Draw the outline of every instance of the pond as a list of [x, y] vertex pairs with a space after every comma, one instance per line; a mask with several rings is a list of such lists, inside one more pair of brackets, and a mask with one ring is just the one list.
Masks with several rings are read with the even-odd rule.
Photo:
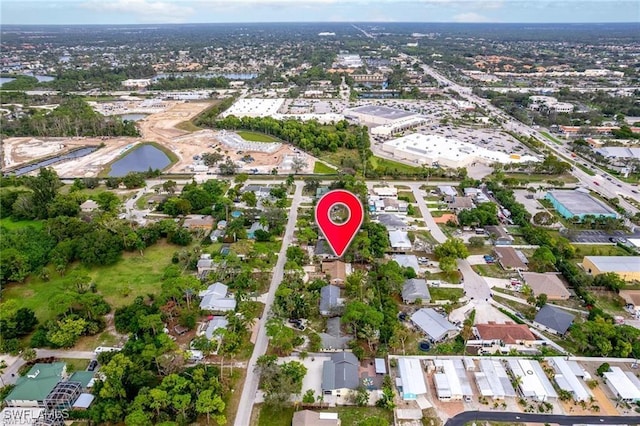
[[131, 114], [123, 114], [118, 116], [124, 121], [138, 121], [143, 119], [148, 116], [146, 115], [148, 114], [129, 113]]
[[[37, 75], [25, 74], [25, 75], [34, 77], [40, 82], [46, 82], [53, 81], [55, 78], [51, 76]], [[11, 81], [15, 80], [15, 78], [11, 77], [0, 77], [0, 86]]]
[[113, 177], [119, 177], [124, 176], [130, 172], [140, 172], [147, 171], [149, 168], [161, 170], [169, 166], [171, 162], [168, 156], [161, 150], [150, 144], [144, 144], [134, 149], [119, 160], [112, 164], [111, 169], [108, 176]]
[[222, 77], [226, 78], [230, 80], [249, 80], [258, 77], [258, 73], [209, 73], [187, 72], [182, 73], [175, 73], [171, 74], [167, 73], [163, 73], [159, 74], [152, 78], [154, 82], [160, 79], [172, 77], [179, 78], [190, 76], [191, 77], [211, 78], [218, 77]]

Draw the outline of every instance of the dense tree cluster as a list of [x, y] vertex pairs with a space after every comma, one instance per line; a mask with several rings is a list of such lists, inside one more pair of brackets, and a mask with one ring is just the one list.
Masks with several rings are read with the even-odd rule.
[[0, 126], [3, 135], [14, 136], [67, 137], [88, 136], [92, 137], [99, 136], [140, 136], [133, 121], [122, 121], [118, 116], [105, 117], [97, 113], [83, 100], [77, 97], [68, 97], [62, 101], [58, 107], [51, 111], [44, 109], [31, 109], [22, 117], [16, 120], [9, 120], [4, 115], [0, 116]]
[[489, 225], [498, 225], [498, 219], [497, 215], [498, 209], [496, 204], [491, 202], [480, 203], [476, 208], [463, 210], [458, 215], [458, 223], [462, 226], [477, 226], [481, 227]]
[[209, 180], [199, 185], [195, 181], [185, 185], [179, 196], [171, 196], [160, 204], [157, 209], [169, 215], [174, 216], [184, 215], [192, 213], [205, 214], [210, 214], [217, 218], [221, 219], [225, 219], [229, 208], [232, 208], [233, 204], [225, 195], [228, 188], [228, 182], [219, 180]]
[[171, 75], [167, 77], [159, 79], [150, 85], [147, 89], [154, 90], [172, 90], [195, 89], [220, 88], [229, 88], [229, 80], [224, 77], [213, 77], [209, 78], [205, 77], [183, 76], [175, 76]]

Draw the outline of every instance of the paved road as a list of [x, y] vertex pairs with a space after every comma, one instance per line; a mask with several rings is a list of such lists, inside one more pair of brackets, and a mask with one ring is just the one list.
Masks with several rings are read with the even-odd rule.
[[275, 267], [266, 301], [263, 315], [259, 322], [259, 328], [254, 350], [247, 367], [247, 374], [234, 424], [236, 426], [249, 426], [253, 404], [258, 390], [259, 376], [254, 372], [258, 357], [266, 353], [268, 342], [265, 327], [267, 316], [273, 303], [276, 290], [283, 279], [284, 267], [286, 260], [286, 250], [292, 242], [298, 213], [298, 208], [300, 204], [302, 197], [303, 182], [297, 180], [289, 217], [282, 243], [281, 250]]
[[607, 425], [640, 424], [640, 416], [573, 416], [546, 414], [531, 414], [508, 412], [476, 411], [460, 413], [447, 421], [444, 426], [460, 426], [477, 421], [492, 421], [522, 423], [531, 423], [569, 425], [582, 424], [589, 424], [593, 425], [598, 424]]
[[[96, 355], [93, 351], [55, 350], [37, 349], [36, 348], [37, 358], [45, 358], [52, 357], [59, 358], [82, 359], [94, 359]], [[17, 358], [14, 362], [5, 369], [1, 377], [3, 384], [14, 384], [18, 377], [18, 371], [26, 362], [21, 358]]]
[[[420, 64], [425, 72], [437, 80], [439, 84], [449, 87], [460, 94], [466, 100], [480, 106], [502, 120], [504, 128], [520, 134], [533, 136], [542, 142], [556, 154], [565, 157], [570, 162], [576, 163], [571, 156], [570, 150], [565, 146], [552, 141], [535, 129], [517, 120], [500, 109], [494, 106], [487, 100], [473, 94], [470, 88], [459, 85], [432, 68], [424, 64]], [[571, 173], [581, 181], [583, 185], [607, 197], [611, 197], [621, 195], [632, 198], [637, 199], [637, 194], [632, 193], [633, 186], [616, 178], [608, 173], [596, 169], [597, 175], [591, 176], [575, 166]], [[640, 211], [634, 206], [622, 200], [620, 205], [632, 213]], [[593, 182], [598, 182], [597, 186]]]

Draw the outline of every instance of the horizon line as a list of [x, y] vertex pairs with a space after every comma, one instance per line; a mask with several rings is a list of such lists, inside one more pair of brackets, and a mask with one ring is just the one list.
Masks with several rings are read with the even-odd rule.
[[520, 25], [524, 24], [531, 25], [590, 25], [613, 24], [635, 24], [640, 26], [640, 21], [580, 21], [570, 22], [566, 21], [548, 22], [514, 22], [492, 21], [466, 22], [444, 21], [231, 21], [227, 22], [193, 22], [175, 23], [167, 22], [145, 23], [132, 23], [128, 24], [122, 23], [45, 23], [36, 24], [30, 23], [0, 23], [3, 27], [10, 26], [108, 26], [145, 26], [160, 25], [175, 26], [198, 25], [239, 24], [442, 24], [465, 25]]

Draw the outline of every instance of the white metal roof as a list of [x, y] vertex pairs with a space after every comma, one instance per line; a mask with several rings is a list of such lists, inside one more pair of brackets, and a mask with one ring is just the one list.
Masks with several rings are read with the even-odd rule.
[[592, 395], [583, 382], [576, 376], [571, 367], [563, 357], [552, 357], [551, 362], [556, 372], [555, 378], [556, 382], [561, 389], [571, 392], [575, 400], [580, 401], [587, 401]]
[[425, 383], [420, 360], [415, 358], [410, 358], [402, 357], [398, 359], [398, 364], [399, 374], [402, 380], [403, 393], [406, 399], [414, 399], [418, 395], [427, 393], [426, 385]]
[[452, 398], [452, 392], [449, 386], [450, 386], [446, 376], [443, 372], [434, 374], [434, 379], [436, 387], [437, 394], [439, 398]]
[[447, 332], [456, 330], [456, 327], [440, 314], [433, 309], [429, 308], [424, 308], [415, 312], [411, 317], [412, 322], [418, 326], [423, 332], [436, 341], [440, 340]]
[[452, 397], [472, 396], [473, 394], [471, 387], [466, 374], [466, 370], [461, 359], [444, 359], [434, 361], [436, 368], [440, 369], [444, 372], [445, 380], [447, 380], [449, 389]]
[[[480, 359], [480, 366], [482, 373], [486, 375], [487, 380], [494, 396], [499, 397], [511, 397], [516, 395], [508, 375], [502, 364], [498, 360], [486, 359]], [[476, 380], [478, 377], [476, 373]]]
[[549, 380], [547, 378], [539, 363], [535, 361], [523, 359], [508, 359], [508, 364], [515, 377], [521, 377], [520, 389], [525, 397], [532, 397], [544, 402], [548, 398], [557, 398], [557, 394]]
[[611, 372], [605, 372], [604, 375], [610, 387], [613, 387], [622, 400], [640, 400], [640, 389], [633, 383], [628, 375], [619, 367], [611, 367]]
[[383, 358], [375, 358], [374, 362], [375, 364], [375, 368], [376, 374], [385, 374], [387, 373], [385, 361]]
[[589, 260], [602, 272], [640, 272], [640, 256], [585, 256], [585, 259]]

